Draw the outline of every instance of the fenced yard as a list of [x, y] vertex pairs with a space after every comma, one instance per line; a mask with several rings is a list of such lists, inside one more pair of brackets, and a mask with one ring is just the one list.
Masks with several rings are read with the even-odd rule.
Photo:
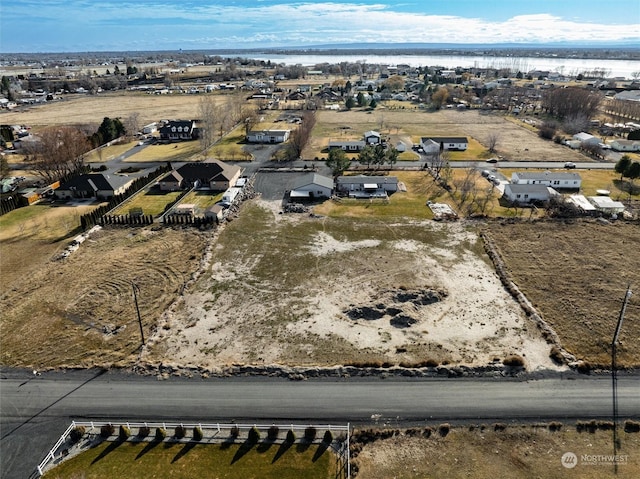
[[349, 478], [349, 425], [281, 425], [231, 424], [141, 423], [73, 422], [37, 467], [37, 475], [48, 477], [73, 477], [73, 474], [92, 472], [118, 477], [124, 475], [156, 478], [155, 474], [169, 474], [173, 477], [230, 477], [244, 477], [247, 473], [254, 477], [270, 477]]

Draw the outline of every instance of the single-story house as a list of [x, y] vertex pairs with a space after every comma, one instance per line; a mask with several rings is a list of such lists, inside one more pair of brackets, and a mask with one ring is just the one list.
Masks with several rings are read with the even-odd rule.
[[282, 143], [288, 140], [290, 134], [290, 130], [253, 130], [248, 133], [246, 138], [248, 143]]
[[337, 192], [353, 197], [366, 197], [364, 198], [383, 196], [398, 191], [398, 179], [394, 176], [370, 176], [358, 175], [356, 176], [340, 176], [336, 178], [335, 187]]
[[364, 141], [368, 144], [374, 145], [379, 144], [382, 142], [381, 134], [375, 131], [368, 131], [364, 133]]
[[289, 195], [291, 199], [303, 199], [330, 198], [332, 194], [334, 184], [333, 179], [316, 173], [307, 173], [298, 179], [291, 190]]
[[585, 132], [581, 132], [572, 136], [573, 140], [579, 141], [583, 145], [597, 145], [601, 143], [601, 139]]
[[359, 140], [353, 141], [330, 141], [328, 147], [329, 150], [334, 149], [341, 149], [346, 152], [356, 153], [361, 151], [366, 145], [365, 141]]
[[536, 185], [538, 184], [552, 187], [556, 189], [579, 189], [581, 186], [581, 179], [580, 174], [568, 172], [556, 172], [547, 171], [543, 172], [516, 172], [512, 173], [511, 182], [513, 184], [526, 185]]
[[241, 174], [242, 170], [239, 166], [230, 165], [218, 160], [211, 161], [187, 163], [168, 174], [159, 181], [162, 191], [171, 191], [179, 184], [181, 188], [189, 188], [193, 187], [218, 191], [223, 191], [235, 184]]
[[125, 176], [110, 175], [99, 173], [92, 173], [77, 176], [60, 185], [54, 192], [56, 199], [87, 198], [107, 199], [124, 193], [134, 180]]
[[173, 120], [169, 121], [159, 129], [160, 137], [161, 140], [174, 141], [187, 141], [197, 138], [196, 131], [196, 123], [192, 120]]
[[618, 201], [613, 201], [610, 197], [606, 196], [591, 196], [587, 197], [588, 201], [600, 212], [608, 214], [615, 214], [622, 213], [625, 208], [624, 204]]
[[554, 196], [558, 196], [558, 194], [553, 188], [540, 184], [513, 184], [509, 183], [505, 185], [503, 197], [512, 203], [523, 204], [529, 204], [533, 202], [543, 202], [547, 201]]
[[467, 137], [422, 137], [420, 143], [425, 152], [437, 153], [437, 151], [433, 151], [433, 145], [434, 143], [438, 145], [438, 151], [465, 151], [468, 147], [468, 141]]
[[640, 141], [636, 140], [617, 139], [610, 142], [611, 149], [618, 152], [640, 152]]

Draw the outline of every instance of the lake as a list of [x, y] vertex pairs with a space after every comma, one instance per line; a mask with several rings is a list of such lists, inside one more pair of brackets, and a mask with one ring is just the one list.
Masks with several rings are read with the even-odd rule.
[[498, 68], [507, 68], [525, 73], [532, 70], [554, 71], [567, 75], [575, 75], [597, 69], [605, 71], [607, 77], [623, 77], [631, 80], [634, 72], [640, 72], [640, 61], [622, 60], [580, 59], [574, 58], [497, 56], [475, 55], [430, 55], [412, 54], [394, 55], [369, 53], [355, 54], [292, 54], [240, 53], [231, 52], [219, 54], [224, 57], [236, 57], [257, 59], [279, 64], [311, 66], [323, 63], [330, 63], [335, 64], [343, 62], [393, 65], [406, 64], [414, 67], [425, 66], [440, 66], [450, 69], [457, 67]]

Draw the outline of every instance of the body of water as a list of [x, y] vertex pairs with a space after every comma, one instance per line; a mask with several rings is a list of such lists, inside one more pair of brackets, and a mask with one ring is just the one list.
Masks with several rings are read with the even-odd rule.
[[565, 75], [575, 75], [596, 70], [605, 72], [605, 76], [610, 78], [621, 77], [632, 79], [634, 72], [640, 72], [640, 61], [619, 60], [581, 59], [571, 58], [502, 56], [468, 55], [432, 55], [410, 54], [395, 55], [383, 54], [320, 54], [314, 53], [284, 54], [242, 53], [229, 52], [219, 55], [225, 57], [237, 57], [263, 60], [278, 64], [294, 65], [298, 64], [309, 67], [323, 63], [337, 64], [341, 62], [394, 65], [405, 64], [415, 67], [426, 66], [440, 66], [450, 69], [457, 67], [497, 68], [498, 69], [507, 68], [515, 72], [520, 71], [524, 73], [534, 70], [558, 72]]

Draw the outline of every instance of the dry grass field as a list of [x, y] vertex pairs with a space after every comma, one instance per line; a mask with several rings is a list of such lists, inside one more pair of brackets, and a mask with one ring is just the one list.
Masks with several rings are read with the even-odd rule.
[[118, 364], [133, 365], [140, 342], [140, 336], [133, 299], [131, 282], [135, 281], [140, 288], [139, 301], [143, 324], [149, 335], [163, 311], [178, 295], [202, 259], [205, 235], [194, 230], [112, 230], [96, 233], [65, 260], [54, 260], [46, 246], [36, 262], [28, 257], [34, 253], [26, 246], [34, 244], [30, 239], [16, 239], [14, 243], [1, 242], [3, 275], [8, 270], [8, 277], [4, 277], [0, 307], [2, 311], [2, 343], [0, 362], [6, 366], [47, 367], [87, 367]]
[[518, 124], [505, 120], [502, 113], [482, 113], [477, 110], [460, 111], [454, 110], [442, 110], [434, 112], [410, 108], [404, 109], [387, 109], [381, 107], [371, 112], [363, 110], [339, 111], [319, 111], [311, 142], [303, 154], [305, 158], [326, 156], [325, 149], [329, 140], [346, 140], [359, 139], [365, 131], [375, 129], [391, 137], [391, 145], [401, 140], [408, 144], [419, 143], [422, 136], [468, 136], [471, 147], [465, 152], [452, 152], [452, 159], [481, 159], [487, 157], [487, 139], [490, 134], [498, 134], [497, 154], [509, 160], [532, 161], [584, 162], [590, 159], [573, 150], [539, 138], [537, 134]]
[[[614, 465], [601, 459], [597, 460], [594, 456], [612, 454], [612, 431], [577, 432], [575, 426], [564, 425], [559, 431], [552, 432], [547, 428], [528, 425], [509, 426], [504, 430], [495, 430], [495, 424], [472, 427], [454, 427], [444, 438], [435, 430], [428, 438], [403, 434], [364, 445], [354, 462], [358, 468], [357, 479], [461, 478], [487, 479], [504, 478], [539, 479], [572, 478], [588, 479], [617, 478], [637, 478], [640, 474], [640, 434], [620, 432], [621, 446], [618, 453], [629, 457], [618, 465], [618, 474], [614, 474]], [[576, 467], [570, 469], [562, 465], [562, 455], [572, 451], [577, 457]]]
[[[77, 125], [94, 124], [98, 126], [104, 117], [125, 119], [134, 114], [139, 114], [139, 120], [141, 125], [164, 119], [194, 119], [199, 117], [199, 107], [200, 95], [175, 94], [169, 95], [151, 95], [144, 93], [119, 91], [101, 93], [97, 95], [66, 95], [63, 100], [42, 105], [35, 105], [23, 110], [17, 110], [0, 113], [0, 122], [4, 124], [26, 124], [35, 128], [60, 125]], [[221, 102], [224, 100], [224, 95], [210, 95]]]
[[[558, 334], [565, 348], [581, 359], [606, 366], [610, 364], [610, 346], [627, 285], [640, 286], [640, 230], [637, 224], [618, 223], [605, 225], [595, 221], [560, 222], [556, 221], [540, 221], [531, 223], [492, 222], [487, 225], [487, 232], [495, 241], [514, 281]], [[640, 295], [634, 294], [630, 300], [620, 338], [617, 357], [620, 364], [640, 366], [640, 344], [637, 340], [640, 336]]]

